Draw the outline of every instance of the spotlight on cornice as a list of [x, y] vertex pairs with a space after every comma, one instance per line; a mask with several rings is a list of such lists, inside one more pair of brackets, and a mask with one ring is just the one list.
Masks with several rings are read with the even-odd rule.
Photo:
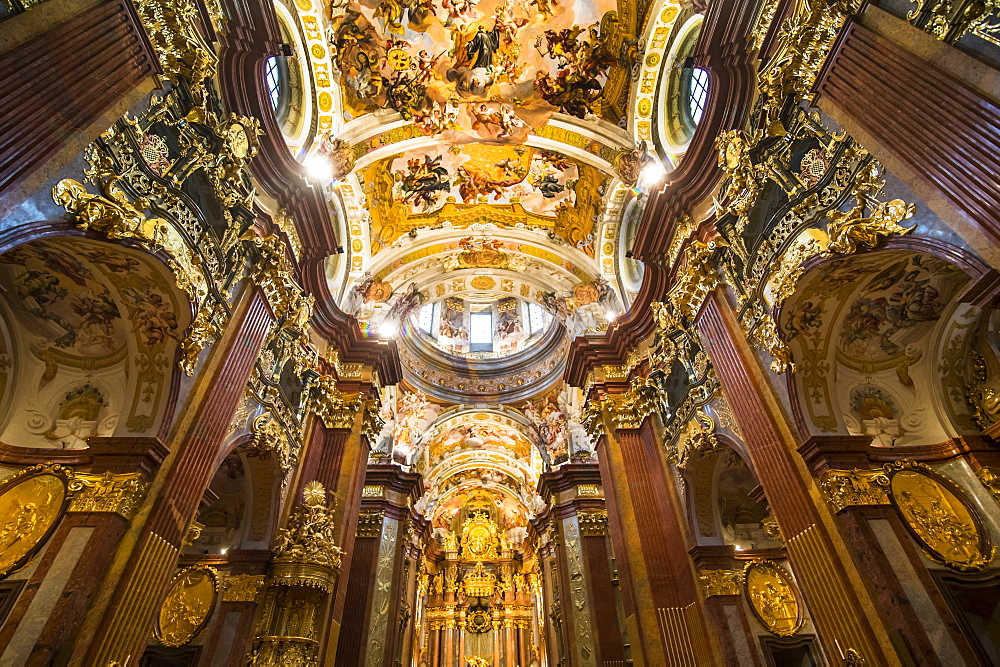
[[391, 322], [383, 322], [379, 327], [379, 332], [380, 336], [387, 338], [392, 338], [396, 336], [398, 332], [398, 329], [395, 323]]
[[304, 160], [303, 165], [309, 178], [318, 182], [327, 183], [332, 180], [332, 169], [328, 160], [322, 156], [317, 154], [312, 154]]
[[619, 314], [613, 309], [608, 309], [605, 314], [608, 321], [611, 322], [617, 318]]

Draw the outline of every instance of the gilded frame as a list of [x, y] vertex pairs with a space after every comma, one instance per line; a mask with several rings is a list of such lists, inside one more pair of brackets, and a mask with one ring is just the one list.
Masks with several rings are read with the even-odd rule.
[[[171, 580], [166, 593], [157, 612], [153, 635], [160, 644], [170, 647], [178, 647], [186, 645], [198, 637], [210, 621], [218, 604], [220, 597], [221, 580], [217, 571], [213, 568], [203, 564], [197, 564], [178, 571]], [[200, 617], [196, 623], [183, 634], [177, 637], [169, 636], [164, 632], [163, 621], [165, 612], [172, 611], [172, 604], [177, 597], [178, 587], [185, 577], [197, 571], [205, 574], [211, 582], [211, 600], [201, 606]]]
[[[21, 547], [22, 552], [6, 567], [0, 569], [0, 580], [26, 567], [51, 538], [61, 522], [62, 518], [68, 510], [75, 488], [73, 470], [59, 464], [44, 463], [26, 468], [5, 479], [0, 482], [0, 509], [5, 503], [4, 498], [17, 493], [25, 484], [44, 476], [54, 477], [63, 485], [61, 489], [62, 497], [57, 508], [47, 520], [48, 524], [43, 532], [35, 537], [30, 546]], [[18, 528], [9, 520], [6, 524], [0, 523], [0, 547], [8, 535], [8, 529], [17, 532]], [[22, 528], [26, 522], [37, 521], [37, 517], [27, 517], [21, 512], [13, 520], [22, 522]], [[30, 502], [22, 504], [19, 499], [13, 501], [19, 504], [23, 511]], [[0, 561], [8, 550], [4, 547], [0, 552]]]
[[[803, 599], [789, 573], [784, 568], [773, 561], [765, 560], [754, 560], [746, 565], [743, 574], [743, 590], [747, 603], [756, 619], [772, 634], [779, 637], [791, 637], [797, 634], [803, 626], [805, 618]], [[779, 626], [774, 619], [767, 618], [765, 614], [758, 606], [757, 597], [751, 589], [751, 585], [755, 572], [765, 571], [781, 581], [785, 585], [787, 592], [791, 597], [790, 602], [794, 602], [796, 612], [793, 625], [787, 628]], [[778, 600], [778, 605], [785, 605], [789, 603]]]
[[[992, 544], [988, 527], [979, 511], [959, 486], [951, 480], [924, 464], [904, 459], [884, 465], [888, 481], [885, 487], [890, 502], [899, 515], [901, 520], [907, 531], [929, 559], [959, 572], [973, 572], [982, 570], [995, 558], [997, 547]], [[978, 553], [965, 560], [956, 559], [944, 553], [929, 542], [928, 537], [920, 533], [928, 528], [914, 526], [911, 517], [914, 513], [913, 501], [897, 497], [897, 488], [894, 488], [894, 480], [900, 479], [902, 474], [911, 475], [918, 475], [926, 479], [928, 483], [939, 487], [938, 494], [948, 493], [962, 506], [971, 521], [976, 533], [975, 545]], [[918, 509], [925, 510], [922, 506], [916, 505]]]

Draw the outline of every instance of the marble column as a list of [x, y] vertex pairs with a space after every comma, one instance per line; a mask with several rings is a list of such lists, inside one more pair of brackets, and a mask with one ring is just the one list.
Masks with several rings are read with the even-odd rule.
[[685, 546], [684, 520], [678, 495], [653, 423], [655, 416], [648, 415], [639, 423], [617, 420], [606, 398], [603, 404], [604, 434], [598, 440], [598, 453], [603, 488], [608, 499], [608, 515], [620, 574], [628, 634], [633, 664], [646, 666], [676, 664], [716, 664], [721, 658], [708, 632], [695, 572]]
[[243, 293], [228, 327], [212, 348], [192, 391], [170, 443], [171, 451], [157, 480], [161, 484], [150, 492], [156, 496], [136, 544], [122, 565], [123, 571], [100, 615], [100, 622], [90, 627], [92, 641], [78, 643], [78, 652], [86, 651], [86, 657], [74, 654], [71, 662], [105, 665], [113, 661], [123, 664], [141, 655], [154, 616], [174, 572], [183, 539], [221, 457], [220, 449], [251, 372], [273, 321], [273, 316], [264, 294], [252, 285]]
[[538, 487], [540, 495], [550, 501], [550, 521], [558, 522], [562, 548], [556, 552], [560, 560], [560, 571], [564, 573], [563, 585], [569, 592], [568, 620], [574, 664], [585, 665], [625, 662], [624, 643], [612, 579], [611, 548], [607, 527], [608, 517], [602, 490], [600, 469], [596, 462], [584, 464], [566, 464], [541, 476]]
[[865, 586], [865, 578], [854, 563], [812, 476], [796, 450], [798, 445], [791, 425], [759, 359], [746, 340], [725, 294], [718, 289], [709, 295], [695, 323], [705, 350], [711, 360], [745, 441], [752, 466], [773, 511], [786, 544], [790, 560], [826, 653], [832, 659], [837, 659], [848, 649], [854, 649], [870, 664], [889, 665], [900, 664], [888, 630]]
[[346, 578], [350, 613], [344, 616], [343, 637], [336, 656], [336, 665], [363, 665], [367, 667], [393, 667], [400, 652], [404, 636], [400, 619], [409, 586], [408, 550], [407, 546], [412, 505], [424, 492], [419, 474], [406, 472], [395, 464], [371, 463], [367, 466], [361, 498], [356, 544], [357, 553]]
[[60, 169], [74, 159], [113, 122], [153, 91], [160, 67], [132, 3], [122, 0], [106, 0], [102, 2], [74, 3], [61, 2], [31, 9], [27, 14], [5, 18], [0, 54], [0, 115], [5, 121], [0, 127], [0, 219]]

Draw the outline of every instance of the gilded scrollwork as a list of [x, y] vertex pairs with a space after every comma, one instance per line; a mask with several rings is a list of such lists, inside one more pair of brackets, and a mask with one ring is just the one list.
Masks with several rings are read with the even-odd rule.
[[596, 400], [588, 400], [581, 411], [580, 422], [591, 441], [595, 442], [605, 434], [604, 427], [602, 406], [600, 402]]
[[240, 574], [236, 575], [229, 575], [224, 578], [222, 582], [222, 600], [225, 602], [256, 602], [264, 583], [264, 575], [255, 575]]
[[358, 394], [347, 394], [340, 392], [337, 388], [335, 379], [329, 375], [320, 375], [311, 382], [308, 389], [308, 409], [316, 414], [328, 428], [352, 428], [356, 417], [363, 410], [363, 402]]
[[680, 429], [672, 447], [668, 446], [668, 457], [680, 468], [686, 467], [694, 453], [715, 449], [720, 445], [716, 436], [716, 424], [714, 419], [699, 408], [694, 414]]
[[616, 429], [637, 429], [648, 416], [655, 414], [662, 415], [665, 407], [661, 389], [653, 379], [637, 377], [632, 382], [628, 391], [622, 394], [610, 394], [605, 398], [604, 405]]
[[977, 472], [977, 476], [982, 483], [995, 499], [1000, 503], [1000, 475], [992, 467], [982, 467]]
[[868, 215], [863, 214], [868, 203], [866, 198], [859, 198], [857, 204], [847, 212], [831, 211], [827, 213], [828, 222], [827, 231], [830, 240], [826, 250], [830, 252], [848, 254], [854, 253], [859, 247], [873, 248], [882, 237], [893, 235], [901, 235], [912, 231], [913, 227], [903, 227], [898, 223], [911, 217], [915, 211], [915, 205], [896, 199], [886, 202], [875, 202]]
[[714, 146], [718, 152], [718, 165], [725, 172], [725, 178], [719, 197], [716, 202], [716, 207], [720, 214], [734, 214], [738, 219], [737, 227], [740, 232], [746, 227], [749, 221], [747, 215], [756, 202], [761, 192], [761, 177], [759, 171], [750, 158], [750, 151], [762, 138], [758, 135], [748, 135], [742, 130], [737, 129], [721, 133], [716, 137]]
[[197, 10], [188, 0], [144, 0], [137, 4], [138, 14], [158, 56], [166, 78], [176, 81], [182, 75], [194, 86], [200, 87], [205, 79], [216, 75], [217, 58], [212, 48], [206, 44], [195, 25]]
[[251, 440], [246, 446], [248, 455], [255, 456], [275, 456], [282, 475], [286, 476], [298, 462], [297, 450], [299, 449], [298, 443], [290, 436], [287, 429], [275, 419], [272, 413], [266, 412], [253, 419], [251, 430], [253, 435]]
[[608, 517], [607, 511], [601, 510], [584, 511], [577, 514], [580, 531], [583, 536], [600, 536], [607, 535]]
[[[711, 259], [718, 245], [713, 241], [706, 243], [695, 241], [685, 251], [682, 269], [666, 298], [672, 307], [673, 316], [681, 316], [689, 321], [697, 314], [708, 294], [718, 285], [720, 277]], [[657, 313], [657, 321], [665, 320], [664, 324], [671, 325], [670, 316], [661, 307]]]
[[362, 434], [366, 437], [371, 448], [374, 448], [378, 444], [380, 435], [386, 423], [381, 414], [378, 402], [373, 400], [371, 401], [366, 401], [364, 405], [364, 416], [362, 426]]
[[[803, 99], [809, 95], [819, 71], [847, 16], [855, 11], [855, 0], [797, 0], [791, 17], [784, 26], [778, 36], [778, 47], [758, 76], [758, 89], [766, 97], [768, 107], [775, 113], [781, 108], [787, 96], [792, 95], [797, 99]], [[781, 133], [772, 129], [768, 131], [773, 134]]]

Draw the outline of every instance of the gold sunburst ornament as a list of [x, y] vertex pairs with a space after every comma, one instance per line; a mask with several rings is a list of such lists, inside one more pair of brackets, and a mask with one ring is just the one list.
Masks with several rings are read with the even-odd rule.
[[305, 485], [302, 495], [304, 503], [310, 506], [321, 506], [326, 504], [326, 491], [324, 485], [318, 481], [314, 480]]

